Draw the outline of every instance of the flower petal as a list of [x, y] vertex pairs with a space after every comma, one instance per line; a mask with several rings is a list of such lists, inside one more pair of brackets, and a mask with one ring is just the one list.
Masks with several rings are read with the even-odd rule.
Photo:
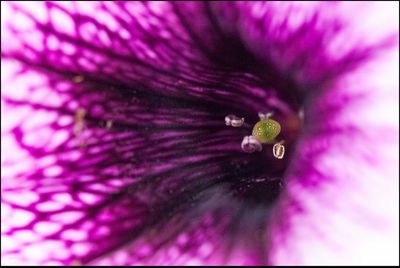
[[[246, 215], [238, 196], [251, 200], [262, 199], [268, 204], [277, 196], [276, 191], [258, 193], [254, 196], [248, 194], [249, 180], [260, 180], [257, 184], [268, 189], [278, 187], [278, 181], [269, 181], [269, 174], [281, 174], [284, 165], [260, 165], [262, 159], [255, 155], [243, 155], [240, 148], [241, 133], [226, 127], [223, 122], [225, 115], [234, 112], [252, 120], [260, 109], [280, 105], [274, 89], [266, 88], [260, 79], [249, 72], [227, 69], [217, 61], [211, 62], [204, 50], [214, 51], [211, 40], [206, 47], [193, 43], [193, 33], [183, 25], [184, 18], [178, 18], [180, 6], [167, 3], [80, 3], [76, 6], [50, 2], [38, 4], [35, 8], [14, 3], [4, 4], [23, 24], [6, 20], [4, 33], [16, 41], [5, 44], [2, 54], [7, 71], [2, 78], [3, 115], [12, 114], [2, 130], [5, 146], [3, 200], [4, 208], [23, 221], [13, 222], [3, 218], [6, 228], [1, 230], [9, 245], [4, 252], [9, 262], [48, 264], [85, 264], [105, 261], [103, 256], [117, 254], [128, 254], [129, 258], [111, 258], [114, 264], [134, 264], [141, 261], [153, 262], [158, 258], [154, 253], [161, 248], [173, 248], [181, 233], [187, 232], [192, 243], [163, 261], [176, 263], [183, 254], [190, 256], [184, 262], [196, 260], [203, 262], [211, 255], [216, 241], [222, 241], [224, 232], [231, 221]], [[224, 221], [202, 227], [203, 222], [224, 210]], [[136, 256], [128, 252], [144, 247], [143, 243], [152, 250]], [[259, 216], [246, 225], [253, 226], [260, 225], [264, 218]], [[219, 249], [212, 262], [222, 261], [224, 249]], [[232, 262], [257, 263], [252, 259], [241, 257]], [[158, 234], [169, 225], [172, 233], [163, 237]], [[204, 3], [197, 5], [187, 4], [186, 9], [203, 7]], [[93, 9], [102, 16], [96, 19], [92, 16]], [[206, 232], [215, 233], [208, 240], [204, 239]], [[258, 208], [257, 213], [264, 215], [268, 213]], [[199, 25], [205, 16], [200, 14]], [[219, 206], [210, 205], [210, 199]]]
[[399, 60], [398, 43], [399, 25], [398, 3], [342, 3], [324, 2], [294, 3], [260, 2], [256, 4], [237, 3], [238, 9], [226, 9], [215, 7], [222, 26], [245, 42], [252, 51], [284, 73], [294, 78], [304, 96], [305, 118], [304, 134], [299, 143], [287, 176], [287, 193], [276, 210], [270, 233], [271, 244], [269, 261], [273, 264], [284, 265], [315, 264], [393, 264], [398, 263], [398, 227], [399, 169], [398, 165], [399, 129]]

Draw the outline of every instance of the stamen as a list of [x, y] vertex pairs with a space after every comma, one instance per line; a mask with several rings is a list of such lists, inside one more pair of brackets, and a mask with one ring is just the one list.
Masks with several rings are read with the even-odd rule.
[[261, 143], [253, 136], [252, 135], [248, 136], [245, 136], [242, 141], [241, 146], [242, 150], [247, 153], [252, 153], [256, 151], [262, 151], [262, 147]]
[[113, 123], [113, 121], [111, 120], [107, 120], [106, 123], [106, 128], [109, 129], [112, 127]]
[[269, 112], [265, 113], [263, 112], [259, 112], [258, 115], [260, 119], [260, 120], [267, 119], [271, 117], [272, 117], [273, 113], [274, 112]]
[[82, 108], [78, 108], [75, 113], [75, 120], [74, 129], [73, 131], [76, 136], [79, 136], [84, 128], [84, 123], [86, 112], [86, 110]]
[[73, 132], [75, 136], [77, 142], [80, 149], [85, 149], [86, 147], [86, 142], [82, 136], [83, 133], [85, 129], [85, 122], [86, 110], [82, 108], [78, 108], [75, 113], [75, 122], [73, 128]]
[[[252, 135], [244, 137], [242, 141], [241, 146], [242, 150], [247, 153], [252, 153], [256, 151], [262, 151], [262, 144], [274, 144], [272, 149], [274, 157], [278, 159], [282, 159], [285, 153], [284, 140], [279, 141], [281, 142], [276, 142], [275, 138], [280, 134], [281, 127], [279, 122], [270, 118], [273, 114], [273, 112], [263, 113], [265, 112], [259, 112], [258, 114], [260, 121], [255, 124], [252, 131]], [[240, 118], [234, 115], [230, 114], [225, 117], [225, 123], [227, 126], [240, 127], [244, 125], [244, 118]]]
[[285, 148], [283, 144], [284, 142], [283, 140], [278, 143], [275, 143], [273, 147], [273, 153], [274, 157], [278, 159], [282, 159], [284, 155], [285, 151]]
[[301, 121], [305, 120], [304, 119], [304, 110], [302, 107], [298, 112], [298, 116]]
[[240, 118], [232, 114], [225, 116], [225, 124], [228, 126], [236, 127], [240, 127], [243, 126], [244, 122], [244, 118]]
[[72, 79], [73, 82], [77, 84], [83, 82], [85, 78], [84, 77], [83, 75], [76, 75], [78, 76], [74, 76]]

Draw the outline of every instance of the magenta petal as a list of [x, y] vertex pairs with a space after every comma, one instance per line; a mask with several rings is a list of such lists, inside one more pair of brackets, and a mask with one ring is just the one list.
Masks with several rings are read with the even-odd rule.
[[[56, 3], [36, 4], [32, 7], [11, 3], [3, 4], [20, 23], [7, 20], [4, 33], [14, 42], [6, 42], [1, 56], [6, 70], [2, 78], [3, 126], [4, 149], [2, 202], [4, 207], [3, 252], [7, 262], [45, 264], [82, 264], [110, 262], [120, 264], [155, 263], [162, 259], [162, 263], [227, 262], [227, 242], [240, 239], [226, 235], [227, 231], [234, 233], [232, 222], [254, 212], [244, 209], [240, 199], [260, 199], [269, 204], [277, 197], [278, 181], [269, 181], [270, 174], [282, 173], [282, 166], [261, 165], [263, 159], [256, 155], [243, 155], [240, 148], [241, 132], [226, 127], [223, 123], [225, 115], [233, 112], [251, 119], [256, 117], [257, 111], [270, 107], [263, 96], [276, 100], [274, 89], [266, 88], [257, 76], [241, 70], [233, 70], [218, 62], [210, 61], [205, 50], [214, 51], [217, 47], [204, 47], [195, 43], [191, 31], [184, 26], [184, 17], [177, 18], [182, 6], [168, 3], [79, 3], [78, 7]], [[259, 180], [256, 185], [272, 186], [270, 192], [247, 197], [249, 180]], [[258, 218], [248, 217], [250, 226], [260, 226], [268, 212], [258, 210]], [[231, 263], [259, 263], [257, 258], [249, 258], [247, 253]], [[203, 8], [204, 4], [187, 3], [184, 10]], [[196, 20], [201, 25], [206, 16], [200, 12]], [[171, 250], [176, 253], [165, 257], [163, 252]], [[260, 253], [250, 248], [251, 257]], [[92, 17], [93, 8], [100, 19]], [[177, 250], [176, 243], [182, 244]]]
[[[359, 3], [197, 2], [76, 2], [16, 3], [2, 2], [2, 252], [4, 264], [123, 264], [291, 264], [398, 263], [398, 238], [399, 110], [398, 14], [390, 3]], [[304, 129], [292, 156], [278, 163], [269, 155], [249, 155], [241, 153], [240, 142], [246, 132], [226, 128], [223, 121], [225, 115], [233, 113], [243, 116], [250, 122], [257, 120], [257, 113], [270, 109], [284, 113], [304, 109], [305, 119]], [[280, 190], [279, 179], [285, 171], [285, 186], [284, 196], [275, 202]]]

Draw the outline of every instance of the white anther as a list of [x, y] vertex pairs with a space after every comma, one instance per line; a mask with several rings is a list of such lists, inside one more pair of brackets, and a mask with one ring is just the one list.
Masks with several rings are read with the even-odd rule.
[[263, 113], [264, 112], [259, 112], [258, 115], [260, 119], [261, 120], [270, 118], [273, 114], [273, 112]]
[[242, 141], [241, 146], [242, 150], [247, 153], [252, 153], [256, 151], [262, 151], [262, 147], [261, 143], [253, 136], [252, 135], [248, 136], [245, 136]]
[[274, 144], [273, 149], [273, 153], [274, 157], [278, 159], [282, 159], [284, 155], [285, 151], [285, 148], [282, 141], [281, 142]]
[[240, 118], [234, 115], [230, 114], [225, 117], [225, 124], [228, 126], [237, 127], [241, 127], [244, 123], [244, 118]]

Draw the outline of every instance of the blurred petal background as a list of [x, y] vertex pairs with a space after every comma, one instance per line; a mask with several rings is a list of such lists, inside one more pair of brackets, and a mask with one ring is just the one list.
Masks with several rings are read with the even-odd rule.
[[[1, 2], [1, 234], [2, 264], [65, 265], [192, 265], [229, 264], [234, 265], [399, 264], [399, 3], [394, 2], [134, 2]], [[251, 132], [251, 128], [236, 129], [225, 127], [224, 117], [230, 113], [243, 117], [251, 125], [257, 121], [257, 112], [273, 111], [284, 128], [281, 136], [287, 140], [287, 155], [283, 161], [274, 159], [266, 146], [262, 153], [246, 154], [240, 150], [240, 140]]]

